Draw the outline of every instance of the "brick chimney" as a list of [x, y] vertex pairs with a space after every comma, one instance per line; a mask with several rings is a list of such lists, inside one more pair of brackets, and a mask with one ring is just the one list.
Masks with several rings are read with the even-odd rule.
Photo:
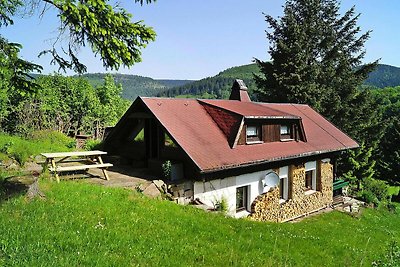
[[244, 80], [236, 79], [233, 84], [231, 92], [229, 99], [232, 100], [237, 100], [243, 102], [251, 102], [247, 91], [248, 89], [243, 81]]

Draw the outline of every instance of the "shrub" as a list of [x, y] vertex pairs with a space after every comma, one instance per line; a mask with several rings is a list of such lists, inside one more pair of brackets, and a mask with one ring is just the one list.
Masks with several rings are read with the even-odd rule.
[[102, 150], [103, 146], [103, 144], [101, 140], [90, 139], [86, 141], [83, 148], [86, 150]]
[[28, 159], [30, 155], [30, 148], [26, 143], [22, 142], [17, 142], [9, 141], [1, 146], [0, 148], [0, 152], [1, 152], [15, 159], [21, 166], [25, 164], [25, 163]]
[[41, 130], [39, 131], [35, 131], [30, 134], [29, 139], [37, 141], [40, 141], [61, 146], [65, 146], [69, 148], [75, 148], [76, 144], [76, 142], [73, 138], [69, 137], [62, 133], [57, 131], [49, 130]]
[[373, 204], [377, 206], [379, 202], [388, 200], [389, 195], [388, 194], [388, 188], [387, 184], [383, 181], [375, 179], [369, 178], [363, 181], [363, 188], [359, 195], [362, 199], [364, 201], [367, 203]]
[[61, 133], [53, 131], [36, 131], [38, 132], [33, 132], [31, 136], [27, 139], [17, 136], [13, 136], [5, 134], [0, 133], [0, 153], [4, 154], [11, 158], [15, 159], [19, 164], [23, 165], [29, 158], [40, 154], [44, 152], [56, 152], [68, 150], [71, 150], [71, 148], [75, 147], [75, 140], [66, 136]]
[[162, 169], [164, 177], [165, 178], [167, 179], [170, 178], [172, 165], [170, 160], [165, 161], [162, 165]]
[[362, 199], [361, 200], [369, 204], [379, 205], [379, 202], [377, 198], [371, 191], [367, 190], [363, 190], [359, 193], [358, 197]]
[[228, 201], [226, 197], [222, 196], [220, 200], [216, 202], [215, 206], [215, 210], [220, 211], [225, 213], [226, 212], [227, 212], [229, 207], [228, 206]]

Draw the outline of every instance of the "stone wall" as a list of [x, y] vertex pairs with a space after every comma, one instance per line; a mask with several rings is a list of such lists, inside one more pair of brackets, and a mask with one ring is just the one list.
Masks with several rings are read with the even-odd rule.
[[317, 175], [321, 178], [317, 180], [317, 191], [306, 191], [305, 184], [305, 168], [304, 164], [298, 165], [291, 165], [289, 171], [289, 199], [282, 203], [279, 200], [279, 187], [275, 187], [268, 192], [257, 197], [253, 202], [251, 206], [252, 213], [250, 217], [255, 220], [264, 221], [270, 221], [279, 222], [291, 219], [325, 207], [332, 203], [333, 166], [329, 162], [317, 161]]

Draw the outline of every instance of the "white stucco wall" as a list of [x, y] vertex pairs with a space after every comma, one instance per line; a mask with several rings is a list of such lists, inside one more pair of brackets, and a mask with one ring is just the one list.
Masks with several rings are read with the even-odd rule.
[[200, 199], [204, 203], [212, 207], [224, 197], [228, 203], [228, 214], [235, 217], [243, 217], [250, 213], [246, 211], [236, 212], [236, 188], [244, 186], [248, 186], [248, 190], [247, 210], [250, 210], [251, 204], [258, 195], [262, 194], [264, 189], [263, 184], [263, 180], [266, 174], [272, 170], [267, 170], [261, 171], [222, 179], [217, 179], [205, 182], [194, 182], [194, 198]]

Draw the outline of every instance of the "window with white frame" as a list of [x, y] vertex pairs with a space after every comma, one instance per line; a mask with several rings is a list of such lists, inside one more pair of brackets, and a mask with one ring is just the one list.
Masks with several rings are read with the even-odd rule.
[[246, 130], [246, 142], [257, 142], [261, 141], [261, 127], [257, 125], [247, 125]]
[[281, 140], [285, 140], [292, 139], [291, 127], [290, 125], [286, 125], [284, 124], [280, 126], [280, 136]]
[[279, 175], [280, 181], [279, 185], [280, 199], [280, 203], [282, 203], [286, 201], [289, 197], [289, 191], [288, 172], [288, 166], [284, 166], [286, 167], [281, 167], [279, 170]]
[[316, 161], [310, 161], [312, 162], [307, 162], [305, 165], [305, 185], [306, 191], [311, 190], [316, 191], [317, 189], [317, 165]]

